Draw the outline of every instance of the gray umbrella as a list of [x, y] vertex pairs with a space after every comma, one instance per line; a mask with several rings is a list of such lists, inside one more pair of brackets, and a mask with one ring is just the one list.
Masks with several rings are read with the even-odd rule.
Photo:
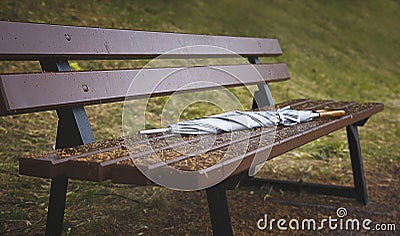
[[309, 121], [318, 117], [337, 116], [341, 116], [345, 114], [345, 111], [341, 110], [331, 111], [320, 110], [316, 111], [298, 110], [293, 110], [288, 106], [274, 111], [257, 111], [253, 112], [235, 111], [220, 114], [206, 117], [188, 120], [170, 125], [165, 128], [145, 130], [139, 131], [139, 134], [151, 134], [164, 132], [176, 134], [184, 134], [188, 135], [197, 134], [214, 134], [254, 128], [278, 126], [278, 125], [291, 126], [303, 122]]

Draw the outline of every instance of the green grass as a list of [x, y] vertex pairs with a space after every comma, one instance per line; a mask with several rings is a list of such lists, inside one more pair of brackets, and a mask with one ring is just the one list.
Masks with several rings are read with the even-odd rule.
[[[384, 168], [400, 161], [398, 152], [400, 133], [399, 121], [400, 95], [400, 32], [398, 28], [400, 5], [398, 1], [276, 1], [226, 1], [111, 1], [16, 1], [2, 0], [0, 4], [0, 20], [18, 21], [127, 29], [273, 38], [278, 38], [284, 53], [278, 60], [288, 64], [292, 80], [281, 83], [271, 84], [271, 89], [276, 102], [302, 97], [321, 99], [354, 100], [360, 102], [373, 101], [385, 103], [385, 111], [373, 117], [360, 132], [365, 160], [378, 168]], [[0, 229], [9, 230], [14, 233], [35, 233], [43, 230], [49, 185], [48, 180], [18, 176], [18, 157], [52, 148], [55, 140], [56, 116], [54, 112], [38, 113], [0, 118]], [[104, 198], [104, 194], [123, 194], [130, 190], [128, 186], [109, 188], [110, 183], [97, 184], [75, 181], [70, 187], [68, 199], [67, 223], [72, 231], [110, 233], [102, 224], [111, 221], [120, 229], [146, 229], [145, 223], [139, 221], [137, 225], [118, 225], [118, 221], [126, 217], [138, 217], [154, 205], [162, 204], [162, 199], [148, 200], [142, 207], [131, 205], [127, 209], [124, 204], [132, 200]], [[347, 151], [345, 132], [336, 132], [328, 137], [320, 139], [286, 155], [298, 159], [304, 159], [324, 162], [337, 158], [335, 164]], [[89, 107], [87, 111], [97, 139], [121, 136], [121, 104]], [[124, 63], [119, 61], [103, 62], [89, 62], [77, 61], [72, 64], [74, 69], [121, 68], [143, 66], [146, 61]], [[35, 62], [0, 62], [0, 72], [40, 71], [39, 63]], [[165, 102], [164, 97], [152, 100], [148, 127], [157, 126], [159, 112]], [[147, 188], [140, 188], [128, 194], [129, 198], [142, 200], [146, 196], [150, 197], [164, 190]], [[78, 214], [87, 214], [97, 207], [97, 201], [101, 204], [111, 203], [110, 208], [97, 212], [95, 219], [82, 220]], [[185, 110], [185, 117], [204, 116], [205, 104], [197, 104]], [[234, 91], [246, 107], [250, 107], [250, 96], [240, 90]], [[318, 170], [293, 170], [301, 173], [306, 172], [314, 176], [324, 176], [329, 168]], [[334, 172], [329, 179], [337, 176]], [[127, 211], [121, 211], [120, 206]]]

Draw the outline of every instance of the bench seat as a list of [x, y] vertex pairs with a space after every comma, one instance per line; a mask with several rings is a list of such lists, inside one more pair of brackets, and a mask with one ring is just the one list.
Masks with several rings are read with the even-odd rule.
[[[123, 138], [116, 138], [79, 146], [74, 148], [67, 148], [36, 155], [20, 158], [19, 163], [19, 174], [50, 178], [61, 176], [82, 180], [99, 181], [110, 180], [115, 183], [124, 183], [140, 185], [153, 184], [134, 165], [125, 146]], [[383, 105], [378, 103], [361, 103], [342, 101], [298, 99], [276, 105], [277, 109], [289, 105], [294, 109], [316, 110], [321, 109], [342, 109], [346, 111], [346, 115], [339, 118], [321, 118], [289, 127], [277, 127], [275, 139], [268, 159], [272, 158], [332, 132], [352, 124], [363, 121], [372, 115], [383, 110]], [[259, 152], [268, 154], [268, 146], [259, 145], [260, 129], [255, 129], [250, 132], [249, 146], [244, 158], [232, 158], [221, 161], [220, 151], [227, 147], [229, 143], [237, 143], [242, 140], [231, 140], [229, 133], [219, 134], [214, 145], [206, 155], [188, 156], [181, 155], [177, 152], [172, 150], [164, 140], [172, 134], [162, 134], [147, 136], [155, 151], [167, 153], [164, 161], [175, 168], [186, 170], [203, 170], [200, 172], [210, 176], [217, 176], [223, 173], [224, 168], [242, 161], [238, 167], [231, 175], [234, 175], [248, 170], [252, 163], [255, 153]], [[138, 135], [133, 138], [138, 148], [146, 142], [142, 136]], [[196, 142], [203, 137], [194, 135], [184, 137], [186, 142]], [[136, 155], [150, 155], [139, 151]], [[150, 169], [156, 169], [158, 164], [154, 164]]]

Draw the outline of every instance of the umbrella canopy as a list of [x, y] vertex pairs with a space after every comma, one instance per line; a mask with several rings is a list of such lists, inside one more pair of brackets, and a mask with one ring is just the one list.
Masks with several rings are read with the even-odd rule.
[[346, 112], [342, 110], [332, 111], [318, 110], [320, 111], [293, 110], [289, 106], [273, 111], [257, 111], [251, 112], [237, 111], [233, 111], [212, 116], [188, 120], [174, 124], [172, 124], [165, 128], [145, 130], [139, 131], [139, 134], [150, 134], [164, 132], [176, 134], [184, 134], [188, 135], [199, 134], [214, 134], [247, 129], [278, 126], [278, 125], [291, 126], [303, 122], [309, 121], [317, 117], [338, 116], [342, 116]]

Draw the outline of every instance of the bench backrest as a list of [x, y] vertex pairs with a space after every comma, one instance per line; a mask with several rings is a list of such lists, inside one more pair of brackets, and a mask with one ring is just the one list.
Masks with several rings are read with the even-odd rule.
[[[170, 76], [171, 83], [166, 83], [155, 91], [148, 91], [139, 87], [127, 94], [127, 88], [134, 77], [139, 73], [139, 69], [123, 70], [81, 71], [71, 71], [68, 60], [92, 60], [149, 59], [154, 58], [176, 48], [197, 45], [204, 45], [221, 47], [245, 57], [252, 58], [278, 56], [282, 54], [278, 41], [274, 39], [199, 35], [123, 30], [67, 26], [12, 22], [0, 22], [0, 60], [6, 61], [27, 60], [39, 60], [44, 73], [0, 74], [0, 115], [14, 114], [45, 110], [78, 105], [84, 105], [125, 100], [126, 95], [132, 98], [148, 96], [159, 96], [173, 93], [185, 83], [203, 80], [209, 80], [226, 87], [253, 84], [260, 82], [250, 79], [239, 82], [230, 76], [219, 73], [215, 73], [206, 66], [193, 67], [186, 69], [190, 72], [183, 74], [187, 77], [182, 80], [180, 73]], [[256, 68], [266, 82], [278, 81], [289, 79], [289, 75], [286, 65], [282, 63], [256, 64]], [[230, 57], [231, 54], [220, 51], [193, 52], [189, 55], [179, 52], [168, 55], [176, 58], [197, 57]], [[149, 68], [147, 73], [166, 74], [177, 68]], [[245, 72], [252, 65], [223, 65], [227, 68]], [[214, 87], [209, 83], [187, 88], [188, 90], [208, 89]], [[157, 75], [153, 81], [143, 81], [143, 83], [158, 83]]]

